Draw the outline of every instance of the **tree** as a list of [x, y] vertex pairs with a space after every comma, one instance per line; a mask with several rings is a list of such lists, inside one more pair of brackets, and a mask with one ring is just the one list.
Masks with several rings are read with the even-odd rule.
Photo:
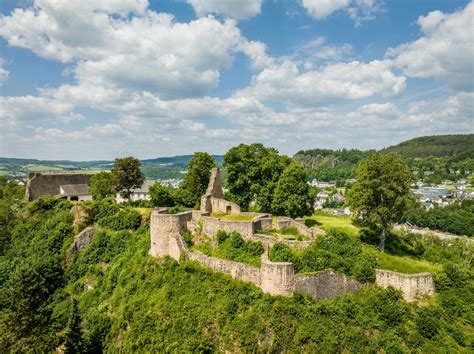
[[115, 159], [115, 164], [112, 170], [112, 172], [115, 188], [122, 196], [130, 201], [132, 189], [141, 187], [145, 179], [143, 174], [140, 168], [142, 163], [137, 159], [133, 157], [126, 157], [124, 158], [119, 158]]
[[261, 144], [241, 144], [228, 150], [224, 157], [224, 165], [226, 172], [226, 185], [229, 191], [228, 195], [230, 199], [238, 204], [244, 209], [248, 209], [251, 203], [255, 202], [258, 210], [270, 212], [272, 203], [274, 189], [279, 178], [286, 166], [290, 164], [291, 160], [289, 157], [278, 155], [278, 151], [273, 148], [267, 148]]
[[175, 200], [173, 196], [173, 190], [171, 187], [163, 186], [158, 182], [149, 187], [149, 193], [150, 199], [154, 207], [155, 206], [167, 206], [171, 207], [175, 205]]
[[393, 224], [401, 219], [404, 209], [412, 199], [412, 193], [410, 193], [410, 185], [414, 180], [414, 176], [405, 163], [397, 153], [390, 153], [387, 154], [374, 152], [365, 159], [361, 163], [357, 169], [357, 180], [348, 193], [348, 203], [353, 214], [353, 218], [371, 229], [381, 231], [380, 238], [380, 251], [384, 252], [386, 233]]
[[194, 197], [194, 204], [198, 201], [200, 197], [204, 194], [207, 188], [209, 181], [211, 173], [212, 168], [216, 166], [212, 156], [207, 153], [203, 152], [196, 152], [193, 157], [188, 163], [188, 168], [186, 176], [184, 181], [180, 186], [181, 189], [185, 189], [191, 193]]
[[98, 173], [91, 176], [91, 182], [89, 188], [89, 192], [93, 198], [98, 200], [103, 199], [110, 196], [114, 196], [115, 192], [114, 179], [112, 173], [103, 171]]
[[278, 215], [286, 215], [294, 218], [311, 214], [313, 210], [312, 204], [313, 206], [314, 199], [308, 185], [305, 180], [306, 172], [302, 166], [295, 162], [293, 162], [284, 170], [277, 183], [274, 192], [272, 206], [274, 213]]

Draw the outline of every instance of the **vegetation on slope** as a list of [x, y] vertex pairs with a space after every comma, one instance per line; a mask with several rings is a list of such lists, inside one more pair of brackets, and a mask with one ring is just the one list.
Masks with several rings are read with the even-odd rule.
[[[403, 302], [398, 291], [369, 287], [359, 292], [334, 299], [315, 302], [309, 296], [275, 297], [264, 294], [260, 289], [186, 261], [178, 263], [168, 258], [157, 260], [149, 256], [149, 227], [145, 220], [137, 229], [112, 230], [107, 227], [97, 233], [90, 245], [67, 263], [67, 251], [73, 239], [71, 202], [47, 199], [25, 204], [12, 197], [9, 206], [14, 218], [8, 228], [9, 237], [0, 264], [0, 348], [3, 352], [50, 352], [59, 346], [84, 352], [194, 352], [198, 351], [265, 352], [375, 352], [383, 350], [387, 352], [470, 352], [472, 348], [474, 284], [472, 268], [472, 251], [456, 241], [449, 248], [438, 239], [423, 243], [423, 259], [439, 264], [442, 270], [436, 277], [437, 295], [425, 306]], [[94, 223], [129, 208], [110, 206], [114, 203], [90, 202], [80, 204], [93, 213], [87, 223]], [[8, 186], [2, 188], [2, 196], [13, 194]], [[343, 259], [352, 258], [348, 252]], [[391, 249], [387, 239], [387, 253]]]

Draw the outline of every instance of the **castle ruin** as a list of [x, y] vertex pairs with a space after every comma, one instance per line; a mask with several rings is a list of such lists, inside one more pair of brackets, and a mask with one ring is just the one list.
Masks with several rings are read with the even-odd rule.
[[[150, 255], [157, 257], [169, 256], [179, 261], [182, 256], [215, 271], [230, 275], [232, 278], [251, 283], [261, 288], [264, 292], [274, 295], [290, 296], [297, 292], [310, 294], [314, 299], [330, 298], [350, 292], [356, 292], [365, 285], [331, 269], [311, 274], [295, 274], [294, 265], [290, 262], [273, 262], [268, 259], [268, 249], [278, 242], [286, 243], [290, 247], [302, 249], [313, 244], [315, 237], [323, 237], [325, 232], [317, 228], [309, 228], [300, 221], [285, 217], [277, 217], [274, 223], [271, 214], [241, 212], [238, 205], [224, 199], [219, 168], [213, 168], [208, 188], [201, 199], [200, 210], [191, 210], [171, 215], [166, 208], [157, 209], [151, 214], [150, 234], [151, 240]], [[266, 250], [262, 255], [260, 268], [234, 261], [208, 256], [199, 251], [190, 251], [182, 236], [186, 230], [194, 234], [198, 232], [210, 236], [214, 235], [220, 230], [230, 232], [235, 231], [241, 234], [244, 239], [262, 242]], [[376, 269], [376, 284], [385, 288], [391, 286], [402, 291], [405, 300], [412, 301], [422, 295], [430, 295], [434, 293], [434, 284], [430, 273], [406, 274]], [[310, 239], [303, 241], [280, 239], [271, 236], [259, 234], [259, 232], [271, 230], [275, 225], [277, 229], [293, 227]], [[241, 214], [249, 216], [251, 220], [228, 220], [217, 217], [212, 217], [210, 213], [229, 214]]]

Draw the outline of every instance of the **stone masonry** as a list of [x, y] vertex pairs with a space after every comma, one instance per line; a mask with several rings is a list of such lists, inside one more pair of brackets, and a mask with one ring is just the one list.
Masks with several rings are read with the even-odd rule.
[[[212, 211], [240, 213], [240, 208], [232, 203], [224, 200], [223, 196], [219, 170], [216, 168], [212, 171], [210, 183], [205, 195], [201, 198], [201, 210], [186, 211], [178, 214], [169, 214], [166, 208], [153, 211], [151, 216], [150, 235], [151, 239], [150, 254], [155, 257], [169, 256], [178, 261], [183, 256], [213, 270], [229, 275], [234, 278], [251, 283], [261, 288], [264, 292], [274, 295], [290, 296], [295, 292], [310, 294], [315, 299], [330, 298], [347, 293], [358, 291], [364, 285], [359, 282], [331, 269], [311, 274], [295, 274], [292, 262], [272, 262], [268, 259], [267, 251], [262, 255], [260, 268], [233, 261], [208, 256], [198, 251], [190, 251], [181, 236], [186, 229], [192, 232], [200, 228], [204, 234], [213, 235], [219, 230], [239, 232], [246, 239], [263, 242], [266, 250], [275, 243], [270, 238], [277, 240], [270, 236], [258, 235], [258, 231], [272, 229], [272, 219], [270, 214], [246, 213], [254, 216], [251, 221], [227, 220], [210, 217]], [[430, 295], [434, 293], [434, 284], [430, 273], [410, 274], [404, 274], [386, 270], [376, 269], [376, 284], [385, 288], [390, 286], [402, 291], [404, 299], [408, 301], [414, 301], [418, 296]], [[277, 228], [295, 227], [309, 237], [315, 237], [319, 233], [290, 218], [278, 218], [277, 223]], [[305, 248], [311, 245], [314, 241], [278, 240], [286, 243], [291, 247]]]

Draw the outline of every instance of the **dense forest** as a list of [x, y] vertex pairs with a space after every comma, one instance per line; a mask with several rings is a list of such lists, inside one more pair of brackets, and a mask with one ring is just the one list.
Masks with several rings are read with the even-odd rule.
[[[28, 203], [22, 200], [23, 188], [2, 180], [0, 184], [0, 212], [2, 242], [0, 270], [0, 352], [51, 352], [57, 348], [71, 352], [207, 352], [211, 351], [250, 352], [465, 352], [472, 352], [474, 284], [471, 247], [459, 241], [450, 241], [449, 245], [437, 239], [401, 238], [393, 234], [387, 241], [387, 252], [436, 264], [441, 270], [434, 274], [438, 295], [420, 303], [406, 303], [401, 298], [401, 293], [392, 289], [385, 290], [369, 285], [357, 293], [316, 302], [308, 296], [298, 295], [291, 297], [270, 296], [253, 286], [210, 271], [189, 261], [177, 262], [168, 258], [158, 260], [149, 256], [149, 215], [143, 209], [117, 205], [111, 200], [75, 203], [47, 198]], [[348, 235], [336, 234], [321, 243], [319, 252], [299, 254], [284, 248], [276, 249], [272, 256], [278, 258], [293, 257], [302, 272], [327, 266], [319, 262], [327, 260], [331, 266], [359, 277], [368, 275], [369, 284], [373, 264], [366, 265], [366, 259], [375, 262], [365, 251], [371, 247], [371, 236], [349, 239]], [[78, 254], [69, 249], [75, 235], [88, 225], [94, 225], [98, 230], [91, 243]], [[225, 236], [220, 241], [227, 249], [245, 247], [245, 252], [260, 252], [234, 237]], [[73, 205], [80, 205], [87, 217], [78, 218]]]
[[[468, 177], [474, 170], [474, 134], [465, 135], [450, 135], [421, 137], [409, 140], [382, 150], [380, 152], [395, 152], [402, 156], [413, 171], [417, 171], [418, 175], [424, 178], [427, 183], [440, 183], [444, 180], [449, 179], [453, 181]], [[308, 169], [308, 179], [314, 179], [328, 181], [346, 180], [355, 176], [355, 169], [358, 164], [370, 152], [351, 149], [334, 150], [319, 149], [300, 151], [295, 154], [293, 158]]]

